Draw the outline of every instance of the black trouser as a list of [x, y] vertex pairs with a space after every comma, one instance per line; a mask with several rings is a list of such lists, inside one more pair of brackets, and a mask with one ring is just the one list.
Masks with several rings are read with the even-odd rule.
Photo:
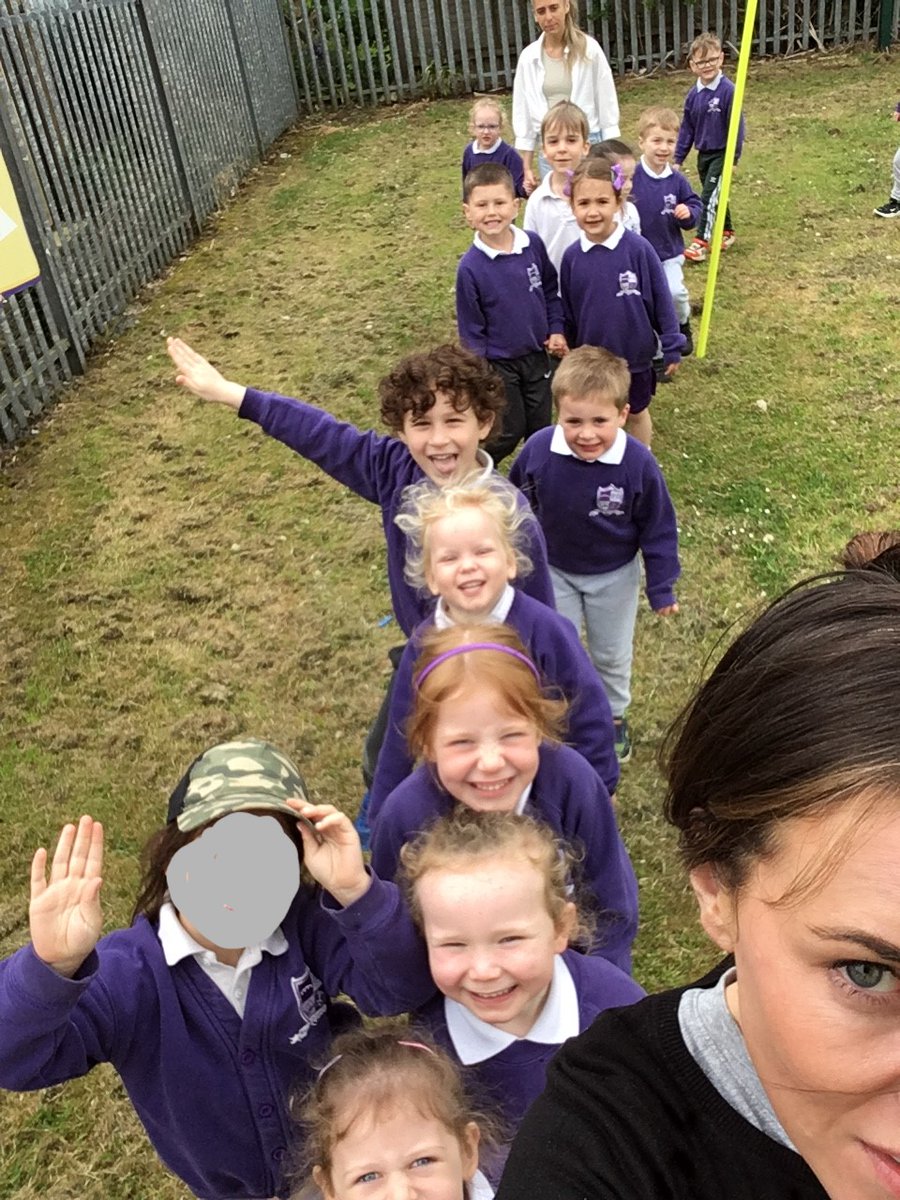
[[551, 379], [557, 361], [543, 349], [516, 358], [506, 359], [489, 359], [491, 364], [503, 378], [508, 403], [502, 418], [502, 432], [494, 439], [488, 441], [486, 448], [497, 465], [513, 451], [521, 440], [552, 423]]
[[[724, 149], [698, 152], [698, 171], [702, 186], [701, 198], [702, 208], [697, 228], [697, 236], [706, 242], [710, 242], [717, 212], [725, 154]], [[734, 228], [729, 205], [726, 209], [724, 229], [732, 232]]]

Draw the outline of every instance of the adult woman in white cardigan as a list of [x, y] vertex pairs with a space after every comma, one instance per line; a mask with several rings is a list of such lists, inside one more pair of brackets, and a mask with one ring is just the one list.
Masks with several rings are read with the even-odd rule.
[[578, 28], [576, 0], [533, 0], [534, 17], [541, 30], [541, 36], [522, 51], [518, 61], [513, 83], [513, 123], [516, 147], [523, 158], [525, 191], [529, 194], [539, 183], [534, 168], [534, 151], [540, 148], [540, 130], [542, 119], [551, 106], [561, 100], [570, 100], [586, 113], [592, 142], [619, 135], [619, 106], [613, 77], [606, 57], [598, 42]]

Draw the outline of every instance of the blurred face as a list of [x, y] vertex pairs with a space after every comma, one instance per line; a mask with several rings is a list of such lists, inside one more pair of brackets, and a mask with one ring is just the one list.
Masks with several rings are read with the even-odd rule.
[[619, 429], [624, 427], [629, 411], [627, 404], [620, 412], [613, 399], [602, 392], [594, 392], [582, 397], [566, 395], [560, 397], [558, 403], [558, 422], [563, 432], [567, 444], [574, 454], [586, 461], [594, 461], [602, 456], [613, 444]]
[[615, 217], [620, 208], [620, 200], [610, 181], [587, 178], [579, 180], [574, 194], [571, 199], [572, 209], [578, 224], [590, 241], [598, 243], [605, 241], [615, 230]]
[[659, 126], [650, 126], [639, 140], [641, 151], [647, 162], [656, 173], [662, 172], [671, 160], [677, 140], [677, 131], [663, 128]]
[[563, 927], [557, 929], [547, 908], [544, 877], [527, 858], [480, 858], [466, 868], [428, 870], [415, 887], [422, 914], [431, 970], [436, 985], [443, 994], [459, 1002], [478, 1018], [519, 1038], [527, 1034], [541, 1013], [552, 979], [555, 955], [566, 949], [575, 907], [568, 904]]
[[478, 507], [473, 506], [440, 518], [431, 525], [426, 536], [426, 583], [431, 593], [442, 598], [448, 614], [454, 622], [476, 621], [488, 616], [501, 597], [509, 580], [515, 579], [516, 569], [514, 557], [496, 522]]
[[589, 146], [579, 130], [557, 126], [548, 127], [545, 131], [542, 145], [544, 156], [554, 171], [560, 174], [567, 170], [573, 170], [588, 152]]
[[475, 109], [473, 120], [473, 131], [476, 142], [481, 149], [488, 150], [492, 147], [499, 137], [501, 126], [500, 114], [491, 105]]
[[318, 1167], [314, 1169], [314, 1180], [328, 1200], [463, 1200], [465, 1182], [471, 1180], [477, 1168], [478, 1127], [471, 1122], [462, 1141], [434, 1116], [425, 1116], [412, 1102], [404, 1102], [383, 1114], [367, 1113], [357, 1118], [333, 1149], [330, 1177]]
[[490, 812], [513, 812], [526, 786], [534, 780], [539, 764], [540, 735], [536, 724], [507, 708], [495, 689], [482, 689], [475, 696], [467, 692], [443, 701], [435, 722], [427, 756], [434, 765], [440, 783], [455, 800], [474, 810]]
[[[851, 802], [827, 815], [786, 823], [775, 856], [757, 864], [736, 898], [718, 887], [708, 867], [691, 874], [705, 927], [721, 948], [734, 950], [738, 978], [726, 994], [760, 1078], [784, 1128], [833, 1200], [886, 1200], [900, 1196], [900, 820], [900, 811], [895, 803], [863, 818], [859, 802]], [[811, 889], [780, 902], [807, 868], [820, 876]]]
[[628, 155], [624, 155], [619, 159], [619, 164], [622, 170], [625, 181], [620, 196], [623, 204], [630, 199], [633, 187], [633, 180], [636, 167], [636, 159], [632, 156]]
[[693, 72], [705, 84], [711, 83], [721, 70], [724, 62], [724, 54], [721, 50], [707, 49], [699, 52], [695, 57], [690, 60], [690, 65]]
[[549, 36], [552, 40], [562, 35], [566, 15], [570, 8], [569, 0], [539, 0], [534, 6], [534, 13], [535, 19], [543, 34]]
[[518, 212], [518, 200], [509, 187], [502, 183], [478, 186], [472, 189], [468, 201], [463, 204], [464, 214], [469, 225], [491, 246], [499, 245], [504, 239]]
[[420, 415], [405, 413], [403, 431], [399, 436], [406, 445], [415, 461], [429, 479], [441, 487], [458, 474], [466, 474], [475, 467], [479, 443], [488, 436], [493, 421], [480, 422], [473, 408], [458, 411], [445, 393], [438, 392], [433, 407]]

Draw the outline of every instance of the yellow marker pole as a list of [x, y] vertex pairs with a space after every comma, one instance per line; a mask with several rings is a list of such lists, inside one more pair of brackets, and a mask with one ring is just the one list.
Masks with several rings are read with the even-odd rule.
[[721, 247], [724, 225], [733, 173], [734, 156], [736, 148], [758, 0], [747, 0], [747, 5], [735, 81], [735, 89], [727, 138], [724, 165], [720, 183], [718, 204], [711, 239], [711, 251], [699, 333], [694, 355], [699, 358], [705, 357], [721, 251]]
[[35, 282], [39, 277], [39, 267], [25, 228], [10, 176], [4, 160], [0, 152], [0, 305], [7, 296]]

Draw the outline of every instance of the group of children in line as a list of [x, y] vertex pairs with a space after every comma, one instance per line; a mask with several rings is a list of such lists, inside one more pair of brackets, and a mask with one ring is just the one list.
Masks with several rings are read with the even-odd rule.
[[[502, 162], [477, 166], [466, 175], [465, 209], [478, 238], [461, 265], [461, 332], [470, 349], [449, 345], [405, 357], [380, 383], [381, 415], [391, 434], [363, 433], [311, 404], [235, 384], [178, 338], [167, 342], [179, 385], [250, 420], [382, 510], [393, 611], [407, 638], [386, 704], [386, 729], [371, 788], [372, 864], [366, 867], [358, 832], [337, 807], [312, 804], [297, 766], [275, 747], [253, 738], [213, 747], [193, 762], [170, 797], [165, 826], [150, 840], [132, 926], [101, 938], [102, 827], [87, 816], [63, 829], [47, 875], [47, 853], [37, 851], [31, 870], [30, 943], [0, 964], [0, 1087], [30, 1090], [82, 1075], [100, 1061], [114, 1064], [161, 1159], [204, 1200], [237, 1200], [302, 1194], [333, 1200], [426, 1193], [432, 1200], [488, 1200], [516, 1125], [541, 1089], [552, 1053], [607, 1008], [633, 1003], [644, 993], [630, 976], [638, 885], [614, 815], [619, 766], [631, 754], [626, 715], [642, 555], [649, 603], [660, 616], [676, 612], [677, 538], [674, 512], [660, 470], [639, 434], [652, 390], [654, 340], [659, 335], [667, 370], [678, 365], [683, 339], [673, 305], [674, 273], [634, 230], [638, 221], [672, 251], [675, 225], [696, 220], [696, 199], [667, 175], [677, 132], [663, 109], [644, 114], [639, 165], [615, 144], [588, 158], [582, 122], [567, 104], [549, 113], [542, 132], [552, 175], [528, 202], [534, 221], [546, 223], [569, 188], [556, 235], [544, 241], [513, 226], [517, 185]], [[484, 448], [503, 436], [505, 396], [513, 379], [529, 394], [525, 420], [507, 432], [532, 435], [504, 481]], [[546, 352], [563, 355], [550, 383], [558, 421], [551, 429], [549, 400], [527, 391], [546, 369]], [[477, 106], [475, 157], [497, 154], [489, 108]], [[344, 994], [369, 1016], [411, 1014], [410, 1023], [366, 1030]], [[478, 327], [474, 299], [491, 294], [487, 321]], [[315, 883], [297, 885], [301, 863]], [[625, 314], [597, 323], [595, 310]], [[627, 206], [632, 174], [638, 210]], [[590, 658], [578, 638], [584, 620]]]
[[[470, 128], [474, 138], [464, 154], [463, 208], [475, 239], [457, 267], [456, 300], [459, 337], [463, 345], [488, 359], [505, 380], [508, 401], [505, 434], [489, 446], [497, 463], [551, 420], [550, 381], [556, 360], [581, 345], [602, 346], [628, 361], [631, 377], [627, 430], [649, 447], [652, 431], [649, 406], [658, 381], [668, 382], [693, 345], [690, 300], [683, 276], [683, 262], [705, 260], [716, 213], [735, 85], [722, 72], [724, 57], [718, 37], [704, 32], [691, 43], [689, 62], [698, 80], [686, 99], [682, 121], [672, 109], [654, 105], [641, 114], [638, 125], [639, 156], [619, 138], [590, 145], [587, 117], [578, 106], [564, 99], [548, 110], [541, 124], [542, 154], [550, 169], [528, 199], [522, 229], [515, 225], [523, 185], [515, 151], [502, 139], [503, 109], [494, 99], [479, 99], [472, 108]], [[697, 147], [702, 196], [697, 196], [681, 168], [693, 145]], [[730, 211], [725, 218], [723, 249], [735, 243]], [[690, 246], [684, 249], [683, 231], [698, 230]], [[735, 157], [739, 157], [743, 141], [742, 118]]]

